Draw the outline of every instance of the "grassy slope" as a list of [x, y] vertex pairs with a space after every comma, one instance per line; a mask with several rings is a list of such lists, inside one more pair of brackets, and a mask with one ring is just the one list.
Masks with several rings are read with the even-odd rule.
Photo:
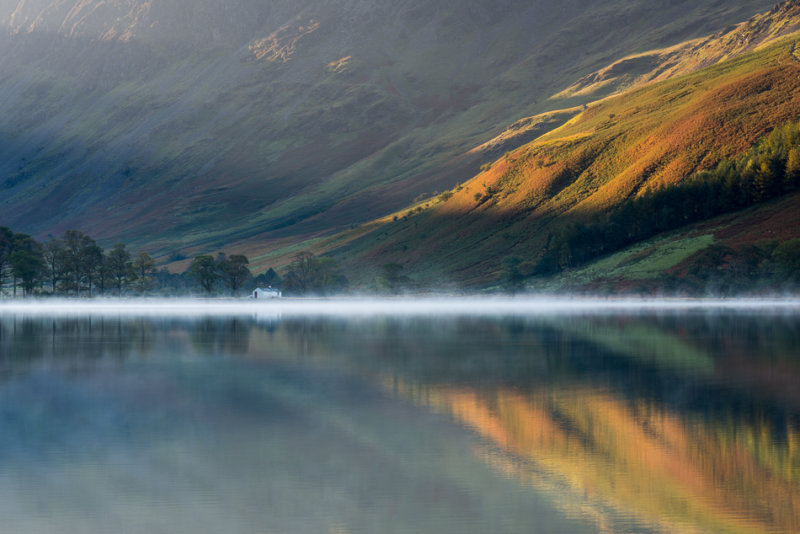
[[396, 221], [386, 217], [335, 241], [320, 244], [318, 251], [327, 250], [352, 265], [356, 275], [371, 276], [359, 265], [392, 262], [404, 263], [412, 274], [428, 282], [444, 276], [466, 285], [486, 285], [496, 278], [503, 256], [515, 255], [525, 259], [535, 259], [547, 242], [548, 234], [564, 224], [608, 208], [646, 189], [678, 182], [699, 169], [712, 167], [722, 158], [741, 153], [773, 127], [797, 119], [800, 102], [800, 64], [793, 55], [794, 41], [789, 39], [688, 75], [651, 85], [594, 104], [560, 128], [500, 158], [488, 170], [469, 180], [447, 202], [429, 202], [419, 214]]
[[533, 289], [545, 291], [582, 290], [591, 292], [611, 290], [625, 290], [649, 293], [663, 289], [660, 277], [669, 274], [681, 277], [697, 254], [712, 245], [721, 245], [735, 249], [760, 242], [774, 240], [783, 241], [800, 238], [800, 226], [798, 222], [798, 207], [800, 203], [800, 195], [793, 194], [777, 200], [739, 212], [725, 215], [658, 236], [592, 262], [582, 267], [570, 270], [550, 278], [537, 281], [532, 284]]
[[[0, 59], [0, 189], [1, 222], [42, 237], [75, 226], [110, 244], [121, 239], [156, 254], [209, 252], [221, 247], [256, 255], [264, 243], [309, 236], [369, 220], [403, 206], [420, 193], [451, 186], [476, 172], [485, 155], [470, 149], [499, 133], [498, 127], [526, 115], [574, 105], [580, 101], [556, 102], [546, 98], [580, 76], [626, 53], [664, 45], [720, 27], [769, 3], [761, 0], [729, 2], [672, 2], [654, 7], [651, 2], [529, 2], [509, 0], [499, 7], [479, 1], [432, 5], [428, 3], [348, 2], [345, 7], [309, 0], [296, 9], [292, 2], [274, 2], [284, 18], [247, 24], [242, 34], [236, 20], [239, 4], [261, 4], [242, 0], [227, 8], [231, 24], [220, 43], [203, 42], [206, 6], [217, 25], [216, 7], [205, 1], [177, 33], [193, 42], [186, 50], [155, 40], [161, 18], [143, 20], [132, 29], [147, 28], [147, 40], [97, 41], [79, 23], [78, 33], [37, 44], [37, 35], [0, 36], [6, 54]], [[102, 26], [101, 11], [95, 11], [92, 21]], [[123, 11], [120, 25], [115, 35], [125, 35]], [[130, 3], [113, 3], [121, 10]]]

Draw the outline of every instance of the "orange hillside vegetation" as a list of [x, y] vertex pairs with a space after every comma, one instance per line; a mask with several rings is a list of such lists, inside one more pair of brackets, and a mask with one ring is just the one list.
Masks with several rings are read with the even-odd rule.
[[794, 55], [795, 40], [790, 37], [767, 47], [684, 76], [646, 86], [591, 105], [561, 127], [501, 157], [485, 171], [446, 194], [371, 224], [354, 239], [338, 237], [320, 244], [320, 250], [340, 255], [357, 269], [363, 259], [408, 264], [410, 273], [432, 278], [446, 274], [465, 284], [482, 284], [493, 279], [503, 257], [511, 254], [534, 260], [545, 246], [551, 233], [566, 224], [609, 209], [644, 191], [683, 181], [697, 171], [714, 167], [720, 160], [740, 154], [775, 127], [797, 119], [800, 108], [800, 63]]

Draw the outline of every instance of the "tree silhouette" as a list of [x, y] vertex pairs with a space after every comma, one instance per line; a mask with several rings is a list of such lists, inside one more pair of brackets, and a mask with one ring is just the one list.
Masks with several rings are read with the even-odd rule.
[[58, 284], [61, 280], [64, 273], [64, 244], [59, 238], [50, 238], [44, 245], [43, 256], [46, 274], [50, 287], [51, 293], [56, 294]]
[[208, 255], [201, 255], [194, 258], [189, 270], [190, 274], [197, 284], [208, 294], [212, 292], [219, 278], [219, 273], [216, 262], [212, 256]]
[[311, 252], [301, 252], [296, 255], [289, 267], [284, 280], [284, 288], [289, 292], [299, 294], [325, 294], [346, 289], [349, 284], [348, 280], [339, 270], [337, 262], [331, 258], [318, 258]]
[[235, 295], [245, 282], [251, 275], [251, 273], [248, 267], [249, 261], [247, 257], [243, 255], [231, 255], [221, 262], [219, 266], [225, 280], [233, 295]]
[[135, 284], [138, 293], [143, 295], [149, 290], [153, 279], [156, 273], [155, 262], [146, 252], [139, 252], [133, 263], [133, 268], [135, 275]]
[[110, 276], [117, 291], [117, 296], [121, 296], [123, 291], [136, 276], [131, 258], [131, 254], [123, 243], [117, 243], [107, 255], [107, 258]]
[[23, 289], [25, 295], [30, 295], [34, 291], [36, 286], [39, 282], [44, 271], [44, 262], [42, 245], [26, 234], [15, 234], [13, 241], [13, 251], [9, 258], [13, 276], [15, 281], [18, 279], [21, 281]]

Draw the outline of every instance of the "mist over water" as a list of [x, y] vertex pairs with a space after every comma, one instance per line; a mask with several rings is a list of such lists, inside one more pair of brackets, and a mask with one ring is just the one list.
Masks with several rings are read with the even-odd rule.
[[0, 508], [9, 532], [294, 532], [599, 532], [796, 531], [800, 526], [800, 354], [800, 306], [795, 299], [738, 301], [475, 298], [447, 299], [318, 299], [259, 302], [190, 300], [3, 302], [0, 306]]
[[195, 317], [202, 316], [243, 316], [257, 314], [297, 316], [340, 316], [345, 317], [423, 315], [446, 316], [473, 315], [528, 315], [585, 313], [589, 314], [631, 312], [721, 310], [800, 312], [800, 297], [770, 298], [672, 298], [650, 299], [615, 297], [598, 297], [594, 298], [557, 296], [533, 297], [474, 296], [460, 297], [420, 297], [389, 298], [360, 297], [280, 299], [256, 301], [251, 300], [193, 299], [115, 299], [81, 300], [57, 299], [0, 301], [0, 314], [16, 314], [50, 316], [78, 315], [163, 316]]

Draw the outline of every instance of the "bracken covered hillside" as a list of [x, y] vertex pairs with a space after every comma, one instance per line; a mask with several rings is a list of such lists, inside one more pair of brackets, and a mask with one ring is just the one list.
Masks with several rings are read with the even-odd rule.
[[[503, 258], [515, 257], [534, 265], [550, 252], [566, 229], [589, 223], [637, 199], [686, 183], [699, 171], [716, 168], [720, 162], [732, 162], [777, 127], [797, 121], [800, 114], [800, 62], [795, 54], [796, 36], [791, 36], [691, 73], [649, 85], [590, 104], [562, 126], [501, 157], [476, 176], [452, 190], [329, 241], [317, 243], [317, 247], [345, 260], [351, 257], [353, 266], [397, 262], [421, 280], [447, 279], [463, 285], [486, 285], [497, 279]], [[560, 267], [570, 267], [570, 257]]]
[[[224, 248], [254, 255], [279, 239], [294, 242], [370, 220], [400, 208], [419, 194], [449, 188], [476, 172], [495, 152], [472, 151], [518, 118], [581, 104], [592, 96], [555, 101], [550, 96], [617, 58], [718, 31], [771, 5], [767, 0], [637, 1], [590, 2], [585, 0], [492, 1], [282, 0], [267, 2], [251, 0], [0, 0], [0, 223], [42, 238], [74, 227], [97, 237], [105, 246], [123, 240], [166, 260]], [[529, 130], [496, 148], [506, 150], [530, 139]], [[564, 121], [545, 121], [537, 134]]]

